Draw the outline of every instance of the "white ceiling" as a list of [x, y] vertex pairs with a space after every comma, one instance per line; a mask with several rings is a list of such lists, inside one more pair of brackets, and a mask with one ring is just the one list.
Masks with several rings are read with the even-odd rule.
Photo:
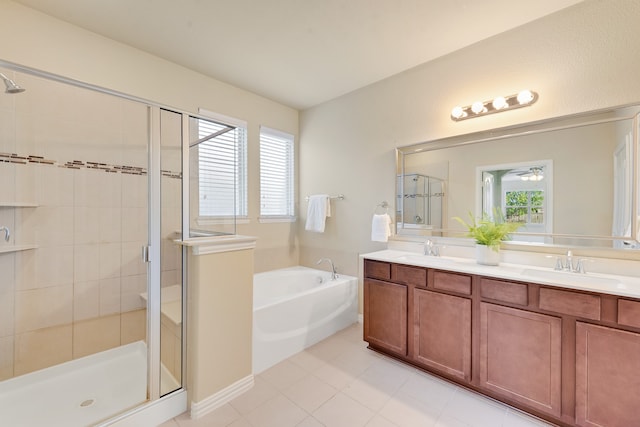
[[298, 109], [305, 109], [362, 87], [577, 3], [581, 0], [269, 0], [15, 0], [20, 3], [73, 24], [179, 64], [196, 71]]

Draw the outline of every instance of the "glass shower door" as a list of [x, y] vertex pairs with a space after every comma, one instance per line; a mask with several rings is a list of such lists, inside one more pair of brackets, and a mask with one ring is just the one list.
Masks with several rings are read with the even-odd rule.
[[160, 167], [161, 171], [160, 184], [161, 227], [160, 240], [161, 259], [160, 280], [161, 285], [160, 300], [160, 394], [162, 396], [181, 388], [182, 383], [183, 361], [182, 329], [183, 321], [183, 263], [182, 246], [175, 242], [182, 238], [182, 151], [183, 115], [169, 110], [160, 110]]

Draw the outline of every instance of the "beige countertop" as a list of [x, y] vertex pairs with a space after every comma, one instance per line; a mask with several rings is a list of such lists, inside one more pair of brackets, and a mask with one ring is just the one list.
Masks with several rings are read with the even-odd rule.
[[537, 283], [571, 289], [602, 293], [635, 298], [640, 298], [640, 277], [595, 273], [577, 273], [565, 271], [556, 271], [552, 268], [545, 268], [523, 264], [501, 263], [497, 266], [478, 265], [474, 259], [445, 256], [439, 257], [423, 255], [413, 252], [388, 249], [361, 255], [361, 258], [444, 270], [523, 282]]

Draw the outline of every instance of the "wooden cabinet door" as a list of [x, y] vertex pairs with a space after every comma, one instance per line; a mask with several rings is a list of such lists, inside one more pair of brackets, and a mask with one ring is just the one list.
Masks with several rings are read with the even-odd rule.
[[559, 418], [561, 410], [561, 318], [487, 303], [481, 303], [480, 328], [480, 383], [483, 389]]
[[600, 326], [577, 322], [576, 327], [576, 423], [580, 426], [595, 426], [618, 427], [640, 426], [640, 334]]
[[414, 289], [414, 326], [413, 331], [414, 353], [413, 357], [416, 362], [438, 370], [466, 381], [471, 381], [471, 299], [418, 289]]
[[364, 280], [364, 340], [373, 346], [388, 350], [403, 356], [407, 356], [407, 285], [397, 284], [369, 279]]

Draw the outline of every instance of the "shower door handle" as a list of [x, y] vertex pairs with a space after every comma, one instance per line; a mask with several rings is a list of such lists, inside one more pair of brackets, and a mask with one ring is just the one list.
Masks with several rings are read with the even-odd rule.
[[145, 263], [149, 263], [150, 261], [150, 246], [142, 246], [142, 251], [141, 255], [142, 257], [142, 261]]

